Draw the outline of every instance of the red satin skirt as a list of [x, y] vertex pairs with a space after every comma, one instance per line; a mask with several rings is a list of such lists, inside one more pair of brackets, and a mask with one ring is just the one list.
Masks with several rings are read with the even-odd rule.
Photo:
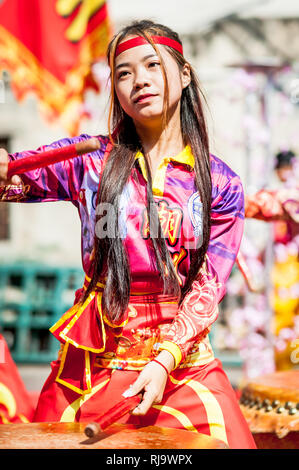
[[[84, 422], [97, 421], [99, 417], [123, 399], [122, 394], [137, 378], [144, 365], [152, 358], [154, 342], [159, 341], [159, 331], [173, 320], [177, 310], [175, 302], [160, 296], [131, 296], [126, 320], [121, 326], [111, 325], [101, 312], [100, 292], [96, 294], [83, 310], [73, 306], [51, 330], [56, 337], [65, 343], [58, 359], [51, 364], [52, 371], [42, 390], [34, 418], [34, 422]], [[212, 351], [204, 338], [193, 350], [193, 354], [169, 375], [161, 404], [153, 404], [145, 416], [124, 415], [118, 422], [142, 426], [156, 426], [188, 430], [195, 433], [203, 433], [226, 442], [230, 448], [239, 448], [252, 449], [256, 447], [248, 426], [242, 414], [233, 389], [223, 369], [220, 361], [214, 358]], [[108, 357], [119, 357], [115, 362], [105, 359], [105, 353]], [[141, 331], [136, 334], [138, 327]], [[119, 342], [122, 337], [123, 345]]]
[[[128, 414], [120, 419], [118, 423], [148, 426], [153, 425], [163, 427], [182, 429], [206, 434], [224, 441], [233, 449], [256, 449], [255, 442], [240, 409], [235, 393], [225, 373], [219, 360], [217, 359], [204, 366], [176, 369], [169, 375], [162, 402], [157, 405], [153, 405], [145, 416], [135, 416]], [[86, 422], [97, 421], [98, 417], [104, 413], [122, 399], [122, 394], [138, 377], [138, 371], [99, 368], [93, 375], [93, 390], [89, 393], [81, 395], [59, 383], [55, 382], [59, 367], [59, 361], [54, 361], [51, 365], [52, 371], [42, 390], [34, 417], [34, 422]]]

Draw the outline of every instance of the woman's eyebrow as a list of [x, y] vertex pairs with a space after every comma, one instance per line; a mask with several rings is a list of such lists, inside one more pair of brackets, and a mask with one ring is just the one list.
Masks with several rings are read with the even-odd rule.
[[[127, 67], [131, 65], [131, 63], [129, 62], [123, 62], [125, 63], [121, 63], [116, 66], [115, 69], [118, 69], [122, 67]], [[148, 59], [149, 58], [153, 57], [157, 57], [157, 54], [150, 54], [145, 56], [140, 60], [144, 61]]]

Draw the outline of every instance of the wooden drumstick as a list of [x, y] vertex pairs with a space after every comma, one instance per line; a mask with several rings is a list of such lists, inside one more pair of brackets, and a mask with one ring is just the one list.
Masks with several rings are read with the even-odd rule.
[[85, 427], [84, 431], [87, 437], [91, 438], [97, 436], [102, 432], [109, 426], [117, 421], [121, 417], [135, 408], [139, 404], [143, 394], [139, 394], [132, 397], [125, 398], [119, 402], [100, 417], [98, 422], [94, 422], [90, 423]]
[[24, 173], [28, 171], [47, 166], [54, 163], [72, 158], [88, 153], [96, 151], [100, 148], [100, 141], [95, 137], [90, 139], [66, 146], [60, 148], [56, 148], [46, 151], [12, 161], [8, 162], [8, 171], [7, 178], [10, 178], [12, 175]]

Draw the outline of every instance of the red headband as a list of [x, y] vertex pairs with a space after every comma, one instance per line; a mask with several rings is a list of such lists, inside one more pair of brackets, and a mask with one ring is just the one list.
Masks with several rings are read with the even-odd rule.
[[[115, 58], [121, 53], [131, 48], [146, 44], [150, 44], [149, 43], [145, 38], [141, 36], [136, 37], [128, 40], [124, 42], [117, 46], [115, 53]], [[160, 44], [168, 46], [176, 50], [183, 55], [183, 49], [181, 44], [177, 41], [167, 37], [161, 36], [151, 36], [151, 38], [155, 44]]]

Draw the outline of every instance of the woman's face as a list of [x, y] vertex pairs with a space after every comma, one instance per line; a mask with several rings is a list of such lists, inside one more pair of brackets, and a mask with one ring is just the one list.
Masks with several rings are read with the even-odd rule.
[[[117, 56], [115, 62], [115, 91], [120, 104], [123, 109], [133, 120], [137, 124], [149, 125], [161, 122], [163, 114], [164, 92], [164, 83], [161, 63], [158, 55], [150, 44], [146, 44], [126, 50]], [[179, 108], [182, 91], [190, 82], [190, 70], [187, 63], [181, 71], [176, 61], [163, 46], [157, 45], [163, 59], [169, 88], [169, 111], [172, 113]]]

